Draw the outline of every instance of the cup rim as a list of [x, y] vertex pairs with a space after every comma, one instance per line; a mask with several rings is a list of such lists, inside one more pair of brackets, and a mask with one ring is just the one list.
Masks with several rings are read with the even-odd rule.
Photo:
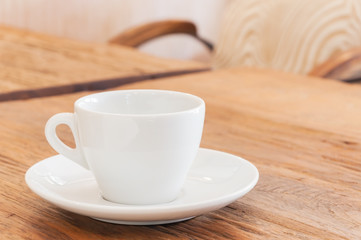
[[[164, 116], [175, 115], [193, 112], [203, 107], [205, 107], [205, 103], [203, 99], [195, 95], [188, 93], [177, 91], [170, 90], [152, 89], [127, 89], [125, 90], [118, 90], [104, 91], [92, 94], [87, 95], [80, 98], [75, 101], [74, 105], [75, 113], [77, 109], [91, 113], [101, 115], [118, 116], [139, 117], [160, 116]], [[87, 98], [94, 96], [109, 94], [118, 92], [123, 92], [121, 93], [132, 92], [155, 92], [175, 94], [181, 95], [195, 99], [198, 103], [197, 106], [184, 110], [180, 111], [160, 113], [145, 113], [140, 114], [118, 113], [114, 113], [108, 112], [98, 111], [80, 106], [80, 103], [84, 101]]]

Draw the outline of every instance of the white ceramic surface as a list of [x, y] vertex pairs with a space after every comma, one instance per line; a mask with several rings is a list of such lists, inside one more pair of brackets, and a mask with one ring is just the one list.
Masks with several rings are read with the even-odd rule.
[[[122, 90], [98, 93], [79, 98], [75, 103], [75, 113], [63, 113], [57, 114], [50, 118], [45, 128], [45, 134], [51, 146], [59, 153], [88, 169], [92, 171], [104, 197], [111, 201], [126, 204], [157, 204], [173, 201], [178, 195], [183, 185], [190, 167], [199, 147], [202, 134], [205, 111], [205, 104], [201, 98], [185, 93], [161, 90]], [[71, 149], [58, 139], [55, 129], [60, 124], [67, 124], [72, 130], [76, 144], [76, 149]]]
[[60, 155], [53, 156], [37, 163], [27, 171], [25, 178], [29, 188], [41, 197], [63, 209], [103, 221], [115, 223], [140, 225], [159, 224], [182, 221], [226, 206], [249, 192], [257, 184], [259, 173], [255, 166], [242, 158], [222, 152], [208, 149], [200, 148], [187, 177], [185, 184], [181, 192], [175, 200], [169, 203], [153, 205], [131, 205], [119, 204], [107, 201], [102, 198], [95, 180], [91, 172]]

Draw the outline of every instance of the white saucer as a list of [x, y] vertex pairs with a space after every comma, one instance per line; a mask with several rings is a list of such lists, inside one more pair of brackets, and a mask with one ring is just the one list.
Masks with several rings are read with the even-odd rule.
[[29, 188], [41, 197], [63, 209], [100, 220], [113, 223], [139, 225], [146, 225], [170, 223], [185, 220], [207, 212], [221, 208], [240, 198], [252, 189], [258, 181], [259, 173], [255, 166], [243, 159], [236, 156], [218, 151], [201, 148], [193, 164], [181, 193], [177, 199], [169, 203], [154, 205], [127, 205], [110, 202], [103, 199], [100, 194], [94, 178], [91, 172], [79, 166], [61, 155], [57, 155], [38, 162], [27, 171], [25, 178]]

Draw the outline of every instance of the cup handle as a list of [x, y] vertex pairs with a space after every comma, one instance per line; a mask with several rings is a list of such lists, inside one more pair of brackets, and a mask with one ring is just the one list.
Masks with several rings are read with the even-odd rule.
[[[75, 125], [74, 117], [74, 113], [60, 113], [51, 117], [47, 122], [45, 128], [45, 135], [47, 140], [52, 148], [59, 153], [87, 169], [90, 169], [79, 147], [78, 131]], [[75, 148], [70, 148], [60, 140], [56, 133], [56, 127], [61, 124], [68, 125], [71, 130], [74, 137], [75, 142], [76, 146]]]

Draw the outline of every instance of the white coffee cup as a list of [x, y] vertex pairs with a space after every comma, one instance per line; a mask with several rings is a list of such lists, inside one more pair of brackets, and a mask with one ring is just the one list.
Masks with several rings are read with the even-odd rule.
[[[205, 105], [202, 99], [193, 95], [179, 92], [160, 90], [121, 90], [92, 94], [79, 99], [74, 103], [75, 113], [59, 113], [49, 119], [45, 128], [45, 135], [50, 145], [59, 153], [88, 169], [93, 173], [98, 184], [102, 196], [109, 201], [125, 204], [156, 204], [169, 202], [177, 198], [185, 181], [187, 173], [198, 151], [202, 133], [205, 113]], [[69, 126], [74, 136], [76, 148], [70, 148], [59, 139], [56, 133], [56, 127], [60, 124], [65, 124]]]

